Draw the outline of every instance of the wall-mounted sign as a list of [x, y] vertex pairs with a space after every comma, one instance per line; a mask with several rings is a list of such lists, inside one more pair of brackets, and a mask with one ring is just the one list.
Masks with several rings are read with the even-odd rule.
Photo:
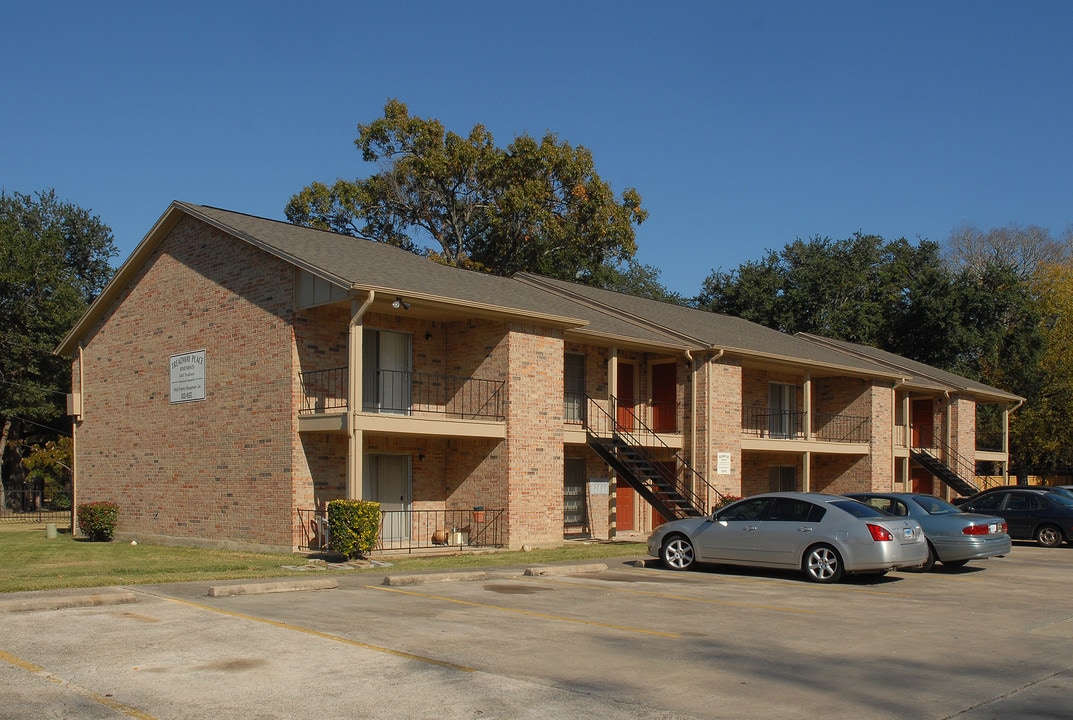
[[206, 375], [205, 371], [206, 359], [206, 352], [203, 350], [173, 355], [170, 358], [170, 404], [206, 400]]
[[731, 474], [731, 453], [721, 452], [717, 453], [716, 464], [716, 473], [719, 475], [727, 475]]

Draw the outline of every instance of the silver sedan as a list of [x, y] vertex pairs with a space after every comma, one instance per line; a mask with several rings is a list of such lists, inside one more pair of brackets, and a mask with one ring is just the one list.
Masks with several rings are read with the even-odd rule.
[[770, 493], [746, 498], [718, 510], [706, 517], [675, 520], [659, 526], [648, 539], [648, 554], [661, 558], [666, 567], [676, 570], [689, 569], [697, 562], [793, 569], [801, 570], [809, 580], [821, 583], [837, 582], [847, 573], [883, 573], [891, 570], [921, 566], [927, 558], [927, 545], [920, 524], [910, 518], [894, 517], [847, 497], [820, 493]]
[[1011, 540], [1004, 518], [966, 512], [946, 501], [931, 495], [916, 493], [853, 493], [848, 496], [896, 516], [906, 516], [917, 520], [923, 528], [928, 542], [928, 557], [921, 569], [930, 571], [937, 560], [947, 567], [961, 567], [971, 560], [1006, 555], [1011, 551]]

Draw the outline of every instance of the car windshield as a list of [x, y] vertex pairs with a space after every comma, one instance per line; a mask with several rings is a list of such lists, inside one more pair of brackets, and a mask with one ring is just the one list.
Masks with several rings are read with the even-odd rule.
[[958, 514], [964, 512], [950, 503], [937, 497], [921, 495], [919, 496], [914, 496], [913, 499], [924, 511], [931, 515], [943, 515]]
[[875, 508], [855, 500], [846, 499], [833, 501], [828, 503], [849, 513], [858, 518], [875, 518], [890, 517], [889, 513], [885, 513]]

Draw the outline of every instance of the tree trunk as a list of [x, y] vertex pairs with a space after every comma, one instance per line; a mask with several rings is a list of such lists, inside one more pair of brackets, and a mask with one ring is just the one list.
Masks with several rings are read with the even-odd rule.
[[0, 431], [0, 512], [6, 505], [5, 489], [3, 480], [3, 460], [9, 433], [11, 426], [11, 419], [5, 419], [2, 431]]

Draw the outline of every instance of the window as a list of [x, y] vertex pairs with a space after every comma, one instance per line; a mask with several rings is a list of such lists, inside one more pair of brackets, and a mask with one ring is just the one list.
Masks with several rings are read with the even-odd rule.
[[825, 513], [825, 509], [807, 501], [791, 498], [775, 498], [765, 519], [775, 521], [802, 522], [819, 522]]
[[797, 490], [796, 475], [796, 467], [792, 466], [776, 466], [769, 469], [769, 484], [771, 492], [792, 492]]
[[411, 357], [411, 335], [379, 330], [365, 329], [363, 333], [363, 410], [370, 412], [400, 414], [409, 414], [411, 410], [412, 386]]
[[771, 500], [770, 498], [756, 498], [741, 501], [729, 507], [717, 516], [719, 520], [737, 521], [746, 520], [758, 520], [764, 513]]
[[994, 493], [990, 495], [985, 495], [972, 502], [968, 508], [973, 511], [988, 510], [997, 510], [1001, 508], [1004, 499], [1009, 493]]
[[568, 458], [565, 462], [564, 479], [564, 525], [567, 532], [582, 532], [588, 524], [587, 517], [585, 472], [585, 460]]
[[772, 382], [769, 386], [769, 436], [776, 438], [790, 439], [798, 434], [796, 404], [796, 387], [792, 385]]
[[569, 424], [583, 424], [585, 420], [585, 355], [566, 353], [564, 360], [564, 421]]

